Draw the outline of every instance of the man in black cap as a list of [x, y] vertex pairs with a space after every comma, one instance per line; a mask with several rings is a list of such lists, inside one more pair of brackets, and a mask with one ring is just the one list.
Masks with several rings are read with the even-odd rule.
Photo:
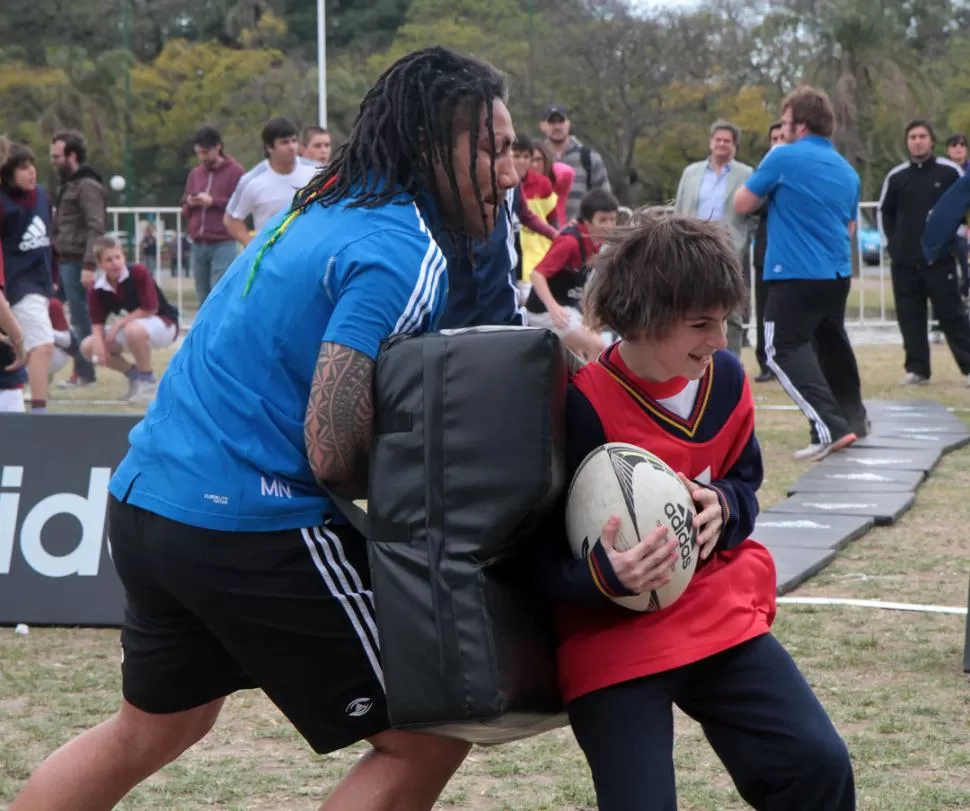
[[601, 155], [585, 146], [571, 135], [571, 123], [566, 109], [559, 105], [552, 105], [548, 109], [540, 127], [555, 155], [557, 160], [568, 165], [576, 172], [566, 203], [566, 212], [567, 220], [574, 220], [579, 216], [580, 202], [587, 191], [594, 189], [611, 190], [609, 176]]

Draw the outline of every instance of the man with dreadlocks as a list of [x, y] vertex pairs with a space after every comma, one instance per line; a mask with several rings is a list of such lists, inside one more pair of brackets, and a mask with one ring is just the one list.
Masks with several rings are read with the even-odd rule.
[[323, 486], [356, 498], [362, 491], [372, 433], [372, 375], [381, 340], [434, 328], [447, 296], [446, 261], [437, 244], [438, 236], [487, 238], [503, 206], [505, 192], [517, 182], [510, 150], [515, 134], [504, 102], [505, 82], [492, 66], [433, 47], [404, 57], [386, 71], [364, 98], [350, 138], [321, 173], [296, 196], [291, 210], [272, 219], [218, 282], [161, 382], [156, 399], [130, 437], [131, 449], [112, 480], [109, 519], [113, 558], [128, 598], [122, 634], [123, 701], [116, 715], [62, 747], [37, 770], [8, 811], [110, 810], [134, 787], [206, 735], [230, 692], [261, 687], [318, 753], [330, 752], [366, 738], [373, 747], [325, 800], [326, 811], [413, 811], [430, 808], [468, 750], [462, 741], [389, 729], [364, 540], [352, 530], [324, 493]]

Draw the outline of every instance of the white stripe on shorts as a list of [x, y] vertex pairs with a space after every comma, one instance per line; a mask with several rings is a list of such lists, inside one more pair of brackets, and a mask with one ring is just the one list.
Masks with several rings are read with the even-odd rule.
[[379, 643], [373, 609], [373, 598], [371, 592], [363, 589], [359, 575], [344, 554], [342, 545], [336, 535], [326, 528], [314, 527], [311, 531], [304, 528], [301, 532], [315, 566], [320, 573], [331, 594], [339, 601], [358, 636], [365, 654], [382, 689], [384, 689], [384, 679], [379, 657]]
[[817, 411], [795, 386], [783, 369], [779, 366], [775, 358], [776, 352], [774, 345], [775, 323], [772, 321], [764, 320], [764, 336], [766, 360], [767, 365], [775, 374], [782, 387], [803, 413], [814, 425], [819, 441], [823, 445], [831, 444], [833, 440], [830, 430]]

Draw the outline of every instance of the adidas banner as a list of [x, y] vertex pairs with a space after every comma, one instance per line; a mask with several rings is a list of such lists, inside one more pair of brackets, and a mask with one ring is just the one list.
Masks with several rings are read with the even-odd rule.
[[123, 618], [124, 594], [111, 560], [106, 521], [109, 480], [128, 449], [128, 432], [138, 422], [136, 417], [110, 415], [0, 414], [0, 588], [0, 624], [119, 626]]

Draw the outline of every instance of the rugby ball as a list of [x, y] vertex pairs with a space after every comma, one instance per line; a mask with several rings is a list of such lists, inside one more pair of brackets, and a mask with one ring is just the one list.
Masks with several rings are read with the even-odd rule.
[[576, 558], [587, 558], [611, 515], [619, 517], [621, 522], [615, 544], [615, 550], [625, 551], [636, 545], [657, 526], [667, 526], [670, 537], [679, 540], [679, 557], [672, 569], [670, 582], [658, 589], [634, 596], [610, 598], [619, 605], [641, 613], [667, 608], [681, 596], [689, 584], [697, 565], [697, 531], [694, 526], [695, 508], [692, 498], [674, 470], [655, 455], [635, 445], [613, 442], [596, 448], [584, 460], [574, 475], [567, 496], [566, 519], [567, 537]]

